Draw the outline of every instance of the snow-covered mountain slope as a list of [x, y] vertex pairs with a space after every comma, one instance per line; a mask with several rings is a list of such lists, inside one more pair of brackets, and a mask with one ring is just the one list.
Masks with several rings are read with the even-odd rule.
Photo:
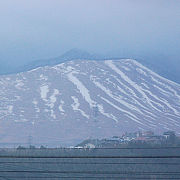
[[125, 60], [89, 61], [78, 60], [64, 63], [51, 67], [43, 67], [26, 72], [13, 75], [0, 76], [0, 142], [26, 142], [29, 135], [33, 136], [33, 141], [37, 143], [47, 143], [52, 142], [55, 144], [72, 144], [87, 138], [104, 137], [115, 135], [119, 135], [127, 131], [148, 130], [152, 130], [158, 132], [173, 130], [180, 134], [180, 85], [161, 77], [134, 60], [127, 59]]

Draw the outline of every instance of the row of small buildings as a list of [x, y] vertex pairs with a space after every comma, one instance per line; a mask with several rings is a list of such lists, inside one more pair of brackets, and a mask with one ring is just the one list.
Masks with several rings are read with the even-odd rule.
[[98, 139], [94, 140], [87, 140], [81, 143], [79, 147], [83, 148], [87, 148], [104, 147], [111, 147], [120, 145], [125, 144], [133, 143], [144, 144], [144, 143], [149, 144], [153, 144], [174, 143], [178, 140], [179, 143], [180, 141], [180, 137], [177, 137], [174, 131], [169, 131], [165, 132], [161, 135], [157, 135], [152, 131], [144, 131], [146, 132], [136, 131], [138, 132], [129, 133], [125, 133], [121, 136], [114, 136], [110, 138], [107, 138], [99, 140]]
[[157, 135], [153, 133], [155, 132], [149, 131], [143, 132], [137, 131], [139, 132], [130, 133], [126, 133], [121, 136], [114, 136], [111, 138], [109, 138], [102, 140], [106, 143], [111, 143], [109, 142], [116, 143], [125, 143], [132, 142], [153, 143], [160, 143], [165, 141], [168, 140], [173, 142], [175, 140], [176, 136], [174, 131], [169, 131], [165, 132], [161, 135]]

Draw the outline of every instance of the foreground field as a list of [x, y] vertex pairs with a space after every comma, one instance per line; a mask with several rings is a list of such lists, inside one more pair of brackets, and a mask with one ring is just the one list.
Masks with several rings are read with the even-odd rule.
[[156, 179], [180, 179], [180, 152], [178, 147], [168, 147], [164, 148], [122, 148], [116, 149], [112, 148], [100, 149], [94, 148], [96, 149], [23, 149], [19, 150], [15, 149], [1, 149], [0, 154], [0, 179], [16, 180], [23, 179], [86, 179]]

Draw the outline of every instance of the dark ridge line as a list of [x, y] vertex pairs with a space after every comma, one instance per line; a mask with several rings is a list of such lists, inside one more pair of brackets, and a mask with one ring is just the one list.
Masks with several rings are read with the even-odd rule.
[[62, 148], [64, 147], [60, 148], [47, 148], [43, 149], [37, 148], [32, 149], [24, 147], [24, 149], [12, 148], [0, 148], [0, 151], [5, 150], [9, 150], [13, 149], [12, 150], [16, 149], [18, 151], [22, 150], [27, 151], [25, 150], [36, 151], [40, 151], [45, 150], [43, 151], [50, 150], [77, 150], [75, 151], [82, 150], [92, 150], [90, 151], [97, 150], [151, 150], [155, 149], [153, 150], [160, 149], [166, 150], [169, 149], [180, 149], [180, 147], [172, 147], [168, 146], [170, 147], [136, 147], [138, 148], [134, 147], [127, 147], [113, 148], [109, 147], [111, 148], [82, 148], [84, 147], [80, 148]]
[[[172, 147], [168, 146], [166, 147], [127, 147], [113, 148], [114, 147], [110, 148], [112, 147], [107, 148], [109, 147], [105, 148], [107, 147], [103, 148], [82, 148], [84, 147], [80, 148], [65, 148], [67, 147], [63, 148], [64, 147], [60, 148], [48, 148], [42, 149], [38, 148], [32, 149], [28, 148], [24, 147], [26, 148], [22, 150], [34, 150], [32, 151], [39, 150], [112, 150], [127, 149], [129, 150], [138, 149], [136, 150], [141, 149], [163, 149], [167, 150], [165, 149], [180, 149], [180, 147], [179, 146], [175, 147]], [[0, 148], [0, 150], [13, 149], [15, 148]], [[15, 149], [17, 149], [16, 147]], [[19, 150], [21, 150], [20, 148]]]

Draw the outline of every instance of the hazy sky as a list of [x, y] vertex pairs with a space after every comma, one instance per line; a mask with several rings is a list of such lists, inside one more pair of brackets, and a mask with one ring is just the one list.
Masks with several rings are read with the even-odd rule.
[[26, 63], [32, 60], [57, 56], [72, 48], [78, 48], [93, 52], [105, 54], [113, 52], [117, 54], [122, 52], [145, 53], [149, 54], [153, 53], [169, 55], [175, 55], [179, 57], [180, 47], [180, 0], [0, 0], [0, 66], [5, 62], [10, 64], [21, 63]]

